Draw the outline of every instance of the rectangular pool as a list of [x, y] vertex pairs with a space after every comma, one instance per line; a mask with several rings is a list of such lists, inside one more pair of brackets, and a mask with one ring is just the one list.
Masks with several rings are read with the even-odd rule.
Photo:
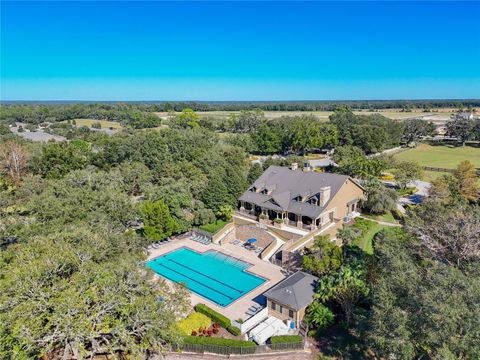
[[179, 249], [147, 262], [146, 266], [150, 268], [159, 275], [178, 283], [185, 283], [190, 290], [201, 296], [210, 300], [223, 307], [227, 306], [231, 303], [265, 282], [266, 280], [245, 271], [251, 265], [242, 261], [213, 250], [201, 253], [185, 248]]

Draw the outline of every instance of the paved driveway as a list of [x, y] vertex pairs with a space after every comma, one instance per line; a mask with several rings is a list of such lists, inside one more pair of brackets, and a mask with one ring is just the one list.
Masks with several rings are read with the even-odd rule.
[[428, 195], [428, 191], [431, 186], [431, 183], [423, 181], [417, 180], [416, 180], [409, 183], [407, 187], [416, 187], [417, 191], [413, 194], [409, 196], [405, 197], [401, 197], [398, 201], [399, 204], [403, 206], [403, 205], [410, 204], [418, 204], [422, 202]]

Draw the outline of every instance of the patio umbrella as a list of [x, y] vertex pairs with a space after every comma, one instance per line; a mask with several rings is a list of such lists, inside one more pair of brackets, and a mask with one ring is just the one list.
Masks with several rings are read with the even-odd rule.
[[257, 242], [257, 239], [255, 238], [251, 238], [247, 240], [247, 243], [253, 243]]

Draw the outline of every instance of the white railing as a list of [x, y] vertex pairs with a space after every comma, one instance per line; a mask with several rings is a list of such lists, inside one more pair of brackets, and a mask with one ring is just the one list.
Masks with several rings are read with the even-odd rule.
[[269, 308], [265, 307], [257, 313], [246, 320], [242, 323], [240, 323], [234, 320], [232, 321], [232, 325], [239, 328], [240, 329], [242, 334], [246, 333], [247, 332], [254, 327], [263, 321], [268, 317], [268, 309]]

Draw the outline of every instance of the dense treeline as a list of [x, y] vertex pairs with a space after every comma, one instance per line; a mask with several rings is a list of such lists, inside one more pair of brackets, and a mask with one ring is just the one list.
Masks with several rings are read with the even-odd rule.
[[142, 106], [122, 104], [74, 104], [72, 105], [24, 105], [14, 106], [4, 105], [0, 107], [0, 121], [4, 123], [9, 123], [20, 122], [37, 125], [46, 122], [54, 123], [59, 121], [83, 118], [103, 120], [109, 120], [121, 122], [134, 128], [146, 128], [155, 127], [159, 125], [161, 121], [159, 117], [150, 112], [153, 110]]
[[[57, 107], [83, 106], [90, 107], [100, 107], [104, 109], [111, 110], [117, 107], [128, 107], [133, 110], [156, 112], [181, 111], [186, 108], [190, 108], [196, 111], [235, 111], [259, 109], [265, 111], [332, 111], [345, 106], [358, 110], [363, 109], [373, 110], [378, 109], [404, 109], [407, 111], [411, 109], [425, 109], [430, 110], [448, 107], [453, 108], [457, 108], [480, 107], [480, 99], [446, 99], [444, 100], [368, 100], [346, 101], [269, 101], [207, 102], [129, 102], [83, 103], [74, 103], [68, 104], [60, 103], [54, 105], [48, 102], [43, 103], [41, 102], [36, 103], [26, 102], [26, 106]], [[14, 106], [18, 106], [18, 103], [12, 103], [4, 102], [3, 105]]]
[[0, 147], [0, 359], [49, 357], [86, 358], [99, 353], [126, 352], [132, 358], [141, 358], [170, 349], [181, 341], [176, 324], [179, 315], [188, 311], [188, 297], [183, 287], [171, 288], [161, 281], [154, 282], [142, 262], [145, 258], [145, 248], [152, 241], [189, 230], [194, 226], [213, 222], [217, 218], [228, 219], [239, 195], [246, 187], [250, 169], [243, 149], [224, 143], [217, 134], [201, 128], [188, 129], [132, 130], [111, 136], [77, 138], [68, 142], [36, 144], [17, 139], [4, 138]]

